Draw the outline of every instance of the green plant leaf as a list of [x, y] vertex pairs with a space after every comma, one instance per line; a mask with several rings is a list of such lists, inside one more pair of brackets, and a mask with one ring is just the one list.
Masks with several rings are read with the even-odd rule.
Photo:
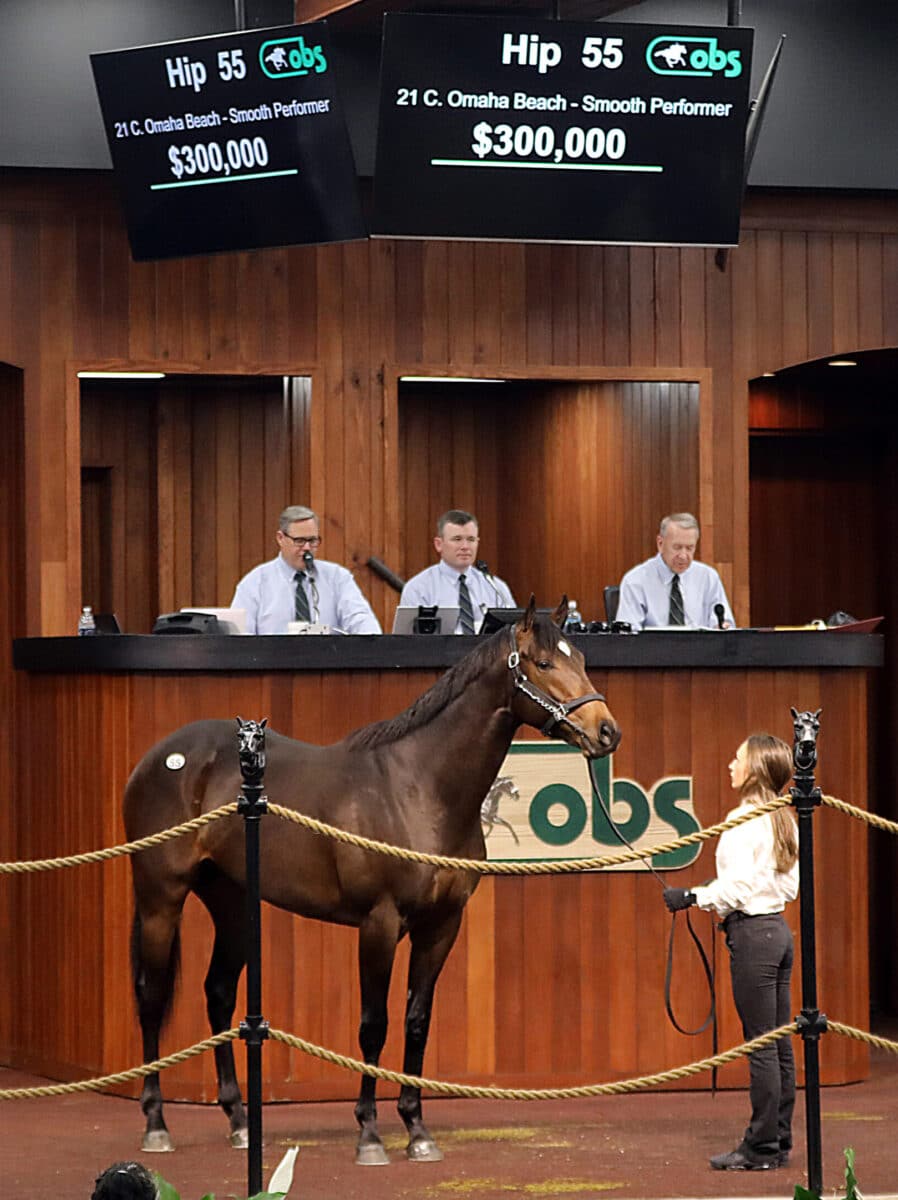
[[287, 1193], [278, 1191], [273, 1193], [265, 1192], [257, 1193], [247, 1199], [249, 1200], [283, 1200]]
[[159, 1200], [180, 1200], [180, 1194], [173, 1186], [158, 1173], [154, 1171], [152, 1174], [155, 1181], [159, 1195]]
[[820, 1196], [816, 1193], [804, 1188], [800, 1185], [796, 1185], [793, 1200], [821, 1200]]
[[857, 1189], [857, 1182], [854, 1171], [855, 1159], [855, 1153], [853, 1148], [848, 1147], [844, 1152], [846, 1163], [845, 1177], [846, 1183], [846, 1200], [859, 1200], [859, 1195]]

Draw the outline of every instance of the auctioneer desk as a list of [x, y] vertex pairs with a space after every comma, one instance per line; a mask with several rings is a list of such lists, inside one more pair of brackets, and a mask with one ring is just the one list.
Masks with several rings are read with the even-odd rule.
[[[39, 859], [122, 843], [121, 796], [131, 767], [157, 739], [194, 718], [268, 717], [273, 728], [308, 741], [327, 744], [359, 726], [401, 711], [471, 647], [462, 637], [122, 637], [23, 639], [15, 643], [18, 781], [12, 858]], [[639, 868], [568, 876], [485, 878], [477, 891], [438, 987], [425, 1074], [448, 1080], [532, 1087], [602, 1082], [660, 1071], [711, 1054], [711, 1033], [687, 1039], [673, 1030], [664, 1015], [663, 988], [669, 922], [655, 877]], [[658, 784], [672, 779], [689, 792], [696, 824], [710, 826], [734, 805], [726, 767], [740, 741], [751, 731], [767, 729], [791, 742], [790, 707], [823, 710], [818, 781], [824, 792], [867, 806], [868, 680], [883, 659], [882, 637], [839, 632], [733, 632], [581, 636], [593, 685], [605, 694], [624, 734], [610, 769], [628, 797], [658, 798]], [[128, 863], [116, 861], [8, 879], [19, 919], [13, 970], [20, 998], [11, 1065], [61, 1078], [85, 1077], [130, 1067], [142, 1058], [132, 1004], [128, 951], [131, 905]], [[359, 1015], [353, 931], [265, 910], [263, 974], [264, 1014], [271, 1025], [354, 1056]], [[819, 1005], [831, 1018], [868, 1027], [867, 834], [861, 824], [825, 807], [815, 815]], [[182, 981], [162, 1052], [186, 1047], [208, 1035], [202, 984], [211, 942], [209, 920], [192, 899], [184, 919]], [[305, 1099], [355, 1096], [359, 1082], [348, 1074], [270, 1041], [264, 1049], [265, 1098]], [[708, 1001], [698, 964], [683, 935], [678, 942], [673, 1000], [681, 1025], [699, 1025]], [[820, 1050], [824, 1083], [843, 1083], [865, 1077], [866, 1047], [828, 1035]], [[214, 1099], [214, 1063], [208, 1054], [164, 1073], [168, 1098]], [[696, 922], [707, 945], [716, 937], [721, 1049], [743, 1040], [730, 995], [725, 948], [706, 915]], [[405, 952], [399, 948], [384, 1066], [400, 1067]], [[714, 842], [704, 843], [696, 860], [667, 877], [680, 886], [713, 876]], [[743, 1086], [748, 1074], [743, 1060], [720, 1073], [722, 1086]], [[591, 803], [584, 765], [576, 758], [584, 789], [579, 805]], [[799, 972], [795, 966], [793, 1011], [800, 1009]], [[613, 819], [626, 824], [627, 803], [617, 803]], [[502, 809], [509, 815], [527, 802], [521, 796]], [[588, 839], [591, 854], [615, 850]], [[709, 1086], [709, 1076], [697, 1076], [689, 1087]], [[234, 1023], [246, 1012], [241, 991]]]

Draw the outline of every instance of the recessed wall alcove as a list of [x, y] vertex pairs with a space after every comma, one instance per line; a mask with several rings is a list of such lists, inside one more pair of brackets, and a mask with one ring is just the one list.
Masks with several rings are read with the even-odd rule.
[[[540, 605], [556, 604], [562, 593], [576, 599], [587, 620], [603, 617], [602, 587], [619, 581], [624, 571], [653, 552], [658, 519], [668, 511], [691, 510], [702, 519], [705, 500], [700, 487], [700, 427], [705, 396], [700, 381], [680, 373], [607, 371], [604, 375], [528, 379], [488, 376], [459, 382], [417, 376], [397, 381], [403, 574], [409, 576], [435, 560], [432, 542], [436, 517], [451, 506], [473, 511], [481, 521], [481, 554], [522, 603], [534, 592]], [[711, 536], [701, 546], [706, 555], [712, 551]]]
[[286, 504], [307, 502], [309, 491], [308, 431], [312, 381], [308, 376], [172, 374], [160, 379], [109, 378], [80, 380], [82, 598], [97, 610], [115, 612], [124, 631], [148, 633], [157, 614], [189, 605], [222, 606], [229, 603], [237, 579], [253, 565], [274, 555], [276, 516]]

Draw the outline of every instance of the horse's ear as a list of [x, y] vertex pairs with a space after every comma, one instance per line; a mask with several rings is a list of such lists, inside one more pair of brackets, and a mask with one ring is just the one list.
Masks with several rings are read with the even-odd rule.
[[795, 708], [791, 706], [790, 710], [793, 720], [797, 720], [799, 714]]
[[268, 722], [268, 718], [263, 718], [259, 724], [260, 729], [264, 729], [267, 725]]
[[237, 715], [236, 720], [238, 729], [242, 728], [244, 724], [243, 718]]
[[536, 605], [535, 594], [531, 593], [530, 599], [521, 619], [520, 623], [522, 631], [526, 632], [532, 628], [536, 610]]
[[569, 612], [568, 605], [568, 598], [566, 594], [563, 594], [561, 602], [552, 615], [552, 619], [559, 628], [563, 628], [564, 624]]

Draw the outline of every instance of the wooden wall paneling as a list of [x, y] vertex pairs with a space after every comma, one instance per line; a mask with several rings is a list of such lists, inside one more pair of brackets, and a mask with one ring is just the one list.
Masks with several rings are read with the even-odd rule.
[[810, 358], [822, 357], [834, 348], [833, 333], [833, 238], [831, 233], [808, 233], [808, 353]]
[[501, 272], [498, 284], [501, 291], [501, 362], [506, 365], [517, 365], [526, 361], [527, 334], [526, 317], [527, 296], [526, 267], [526, 247], [519, 244], [503, 243], [501, 249]]
[[448, 275], [447, 280], [449, 331], [448, 341], [449, 363], [464, 365], [475, 363], [475, 269], [476, 257], [479, 247], [471, 243], [453, 241], [448, 244]]
[[[345, 547], [341, 561], [350, 567], [365, 563], [369, 554], [373, 507], [380, 507], [371, 486], [371, 463], [378, 443], [370, 441], [370, 416], [372, 401], [367, 365], [369, 361], [368, 326], [370, 303], [370, 262], [366, 243], [356, 243], [345, 247], [343, 256], [344, 270], [343, 276], [345, 348], [343, 366], [344, 419], [343, 450], [347, 496], [343, 503]], [[367, 569], [363, 567], [359, 581], [364, 585]]]
[[680, 325], [681, 361], [684, 366], [697, 366], [706, 362], [705, 252], [697, 248], [680, 248]]
[[832, 342], [835, 349], [853, 350], [859, 346], [858, 246], [857, 235], [835, 233], [833, 237], [832, 254], [833, 277], [832, 282], [833, 306], [833, 325]]
[[[448, 312], [438, 310], [431, 315], [435, 300], [448, 291], [448, 277], [443, 277], [439, 264], [439, 252], [428, 244], [407, 240], [400, 240], [395, 243], [396, 354], [399, 361], [413, 364], [423, 362], [422, 345], [425, 335], [436, 338], [437, 342], [444, 336], [448, 347]], [[449, 244], [444, 242], [443, 246], [448, 260]], [[441, 317], [445, 319], [445, 328], [442, 327]], [[436, 361], [444, 361], [438, 354]], [[448, 349], [445, 356], [448, 361]]]
[[551, 246], [529, 245], [526, 252], [525, 267], [526, 307], [525, 311], [526, 333], [526, 360], [527, 365], [552, 363], [552, 277]]
[[858, 310], [857, 319], [858, 327], [857, 342], [860, 348], [883, 345], [883, 240], [880, 235], [858, 236], [858, 281], [857, 298]]
[[655, 252], [652, 247], [634, 246], [629, 249], [630, 290], [629, 299], [630, 360], [635, 363], [655, 364], [655, 352]]
[[341, 329], [344, 315], [343, 294], [342, 247], [337, 246], [318, 247], [320, 325], [319, 330], [319, 350], [328, 363], [321, 403], [313, 402], [312, 444], [315, 449], [315, 462], [320, 463], [320, 479], [313, 466], [312, 482], [313, 490], [311, 506], [320, 514], [327, 537], [327, 556], [341, 562], [344, 537], [342, 522], [349, 491], [344, 473], [343, 445], [344, 399], [343, 387], [344, 345]]
[[503, 323], [501, 278], [503, 257], [501, 243], [483, 243], [477, 245], [474, 258], [473, 301], [472, 308], [474, 316], [474, 340], [472, 362], [492, 364], [502, 361], [502, 329]]
[[297, 364], [311, 364], [319, 362], [319, 309], [318, 302], [319, 268], [317, 247], [291, 247], [287, 252], [287, 330], [288, 343], [286, 361]]
[[552, 275], [552, 310], [551, 319], [552, 345], [551, 362], [556, 365], [576, 365], [579, 360], [579, 332], [577, 248], [569, 245], [555, 245], [550, 247], [550, 263]]
[[603, 279], [604, 261], [602, 248], [593, 246], [580, 247], [575, 260], [576, 271], [577, 309], [579, 326], [578, 331], [578, 362], [581, 366], [604, 361], [603, 336]]
[[[387, 395], [384, 377], [385, 360], [395, 361], [395, 255], [393, 241], [378, 240], [371, 245], [370, 298], [368, 355], [363, 367], [367, 374], [369, 408], [367, 416], [367, 444], [371, 446], [371, 511], [362, 558], [376, 556], [396, 570], [398, 563], [397, 547], [399, 499], [397, 469], [398, 444], [395, 423], [391, 418], [395, 410]], [[399, 595], [369, 570], [362, 574], [364, 591], [375, 610], [388, 622]]]
[[203, 257], [192, 257], [182, 261], [183, 315], [182, 336], [183, 361], [207, 364], [212, 356], [209, 292], [210, 288], [210, 259]]
[[655, 355], [653, 361], [657, 365], [679, 365], [681, 361], [681, 307], [680, 284], [682, 270], [681, 263], [681, 251], [674, 247], [658, 247], [654, 252]]
[[[241, 428], [240, 416], [241, 396], [228, 389], [220, 395], [212, 394], [199, 410], [194, 402], [194, 417], [198, 417], [194, 440], [195, 447], [204, 447], [203, 429], [215, 430], [213, 446], [215, 479], [211, 506], [208, 502], [194, 508], [197, 519], [195, 539], [199, 546], [214, 549], [214, 566], [204, 580], [204, 589], [194, 594], [208, 599], [192, 599], [192, 603], [214, 606], [227, 603], [240, 576], [240, 504], [234, 501], [240, 495], [242, 478], [244, 474], [244, 447], [240, 440]], [[267, 396], [253, 395], [249, 403], [264, 418], [267, 407]], [[246, 461], [246, 473], [252, 473]], [[278, 410], [281, 396], [277, 394]]]
[[882, 284], [883, 330], [882, 346], [898, 346], [898, 236], [882, 236]]
[[[450, 337], [450, 243], [442, 241], [417, 246], [414, 261], [405, 249], [410, 243], [397, 242], [395, 255], [396, 273], [395, 350], [398, 361], [446, 363], [450, 361], [449, 341]], [[419, 303], [416, 310], [413, 299], [415, 285], [419, 288]], [[408, 336], [408, 351], [401, 351], [400, 346]], [[398, 300], [402, 293], [406, 303], [401, 311]], [[402, 332], [405, 325], [411, 326], [407, 335]], [[407, 281], [405, 274], [413, 277]]]
[[[805, 233], [785, 231], [781, 234], [782, 256], [781, 264], [783, 308], [782, 359], [783, 365], [805, 361], [809, 357], [808, 346], [808, 242]], [[777, 370], [775, 363], [761, 364], [764, 370]]]
[[213, 361], [224, 361], [230, 363], [239, 361], [239, 336], [238, 255], [213, 255], [209, 260], [209, 310]]
[[183, 361], [185, 356], [184, 337], [185, 300], [184, 291], [184, 259], [173, 259], [155, 263], [156, 301], [156, 357], [173, 362]]
[[627, 247], [604, 247], [603, 254], [603, 296], [604, 354], [600, 361], [608, 365], [625, 365], [632, 361], [630, 350], [630, 286], [629, 253]]

